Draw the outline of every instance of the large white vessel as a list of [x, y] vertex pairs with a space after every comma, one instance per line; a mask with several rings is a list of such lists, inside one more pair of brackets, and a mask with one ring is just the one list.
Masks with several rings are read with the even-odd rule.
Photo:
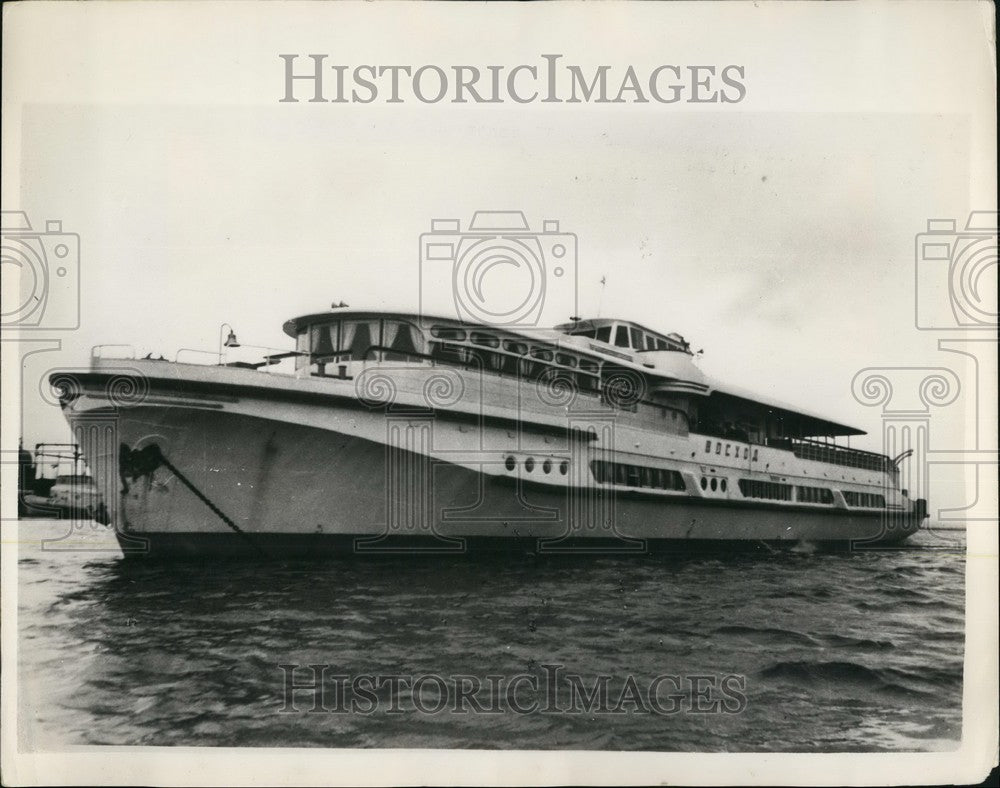
[[295, 351], [271, 354], [258, 363], [194, 364], [155, 360], [93, 358], [89, 372], [52, 375], [62, 408], [108, 501], [109, 515], [126, 556], [214, 556], [493, 550], [636, 552], [723, 546], [870, 545], [900, 542], [919, 528], [928, 508], [899, 487], [899, 471], [893, 459], [835, 443], [863, 431], [705, 379], [685, 339], [618, 319], [577, 320], [548, 331], [494, 327], [404, 313], [337, 308], [289, 320], [283, 328], [296, 342]]

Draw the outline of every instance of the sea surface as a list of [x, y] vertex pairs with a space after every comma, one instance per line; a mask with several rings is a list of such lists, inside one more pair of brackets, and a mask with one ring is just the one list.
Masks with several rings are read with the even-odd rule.
[[947, 750], [957, 747], [961, 734], [965, 562], [962, 532], [921, 532], [904, 548], [836, 554], [796, 552], [690, 558], [650, 557], [389, 558], [308, 562], [145, 566], [124, 561], [105, 528], [90, 523], [73, 531], [61, 522], [30, 520], [19, 523], [18, 604], [20, 748], [51, 751], [71, 745], [151, 745], [488, 748], [814, 752]]

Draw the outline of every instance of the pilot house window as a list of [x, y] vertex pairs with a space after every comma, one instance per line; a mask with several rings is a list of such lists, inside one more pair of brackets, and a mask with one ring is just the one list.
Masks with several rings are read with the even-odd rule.
[[383, 324], [383, 336], [381, 344], [389, 349], [385, 354], [385, 360], [392, 361], [413, 360], [413, 355], [419, 355], [423, 353], [423, 338], [421, 332], [413, 325], [404, 322], [385, 320]]
[[308, 348], [302, 334], [298, 349], [311, 352], [313, 363], [353, 360], [375, 360], [382, 354], [373, 348], [386, 347], [385, 360], [406, 360], [423, 353], [423, 335], [417, 327], [404, 321], [371, 319], [373, 320], [346, 320], [311, 326], [308, 335]]

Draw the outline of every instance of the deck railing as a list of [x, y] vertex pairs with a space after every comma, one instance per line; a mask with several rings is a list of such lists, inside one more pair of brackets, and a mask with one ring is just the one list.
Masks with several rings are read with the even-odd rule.
[[877, 453], [828, 444], [809, 439], [786, 438], [768, 440], [768, 446], [790, 449], [798, 458], [881, 472], [893, 473], [898, 469], [889, 457]]

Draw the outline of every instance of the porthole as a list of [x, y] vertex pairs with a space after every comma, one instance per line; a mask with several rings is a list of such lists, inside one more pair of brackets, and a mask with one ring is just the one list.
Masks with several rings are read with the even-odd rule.
[[508, 471], [513, 471], [516, 466], [516, 462], [514, 456], [508, 456], [505, 461], [505, 466]]
[[560, 473], [565, 476], [568, 472], [569, 463], [565, 460], [560, 463]]
[[723, 478], [720, 482], [720, 487], [722, 492], [726, 492], [727, 490], [727, 480]]
[[533, 458], [529, 457], [524, 462], [524, 467], [529, 473], [532, 472], [535, 466], [535, 462]]
[[717, 479], [713, 477], [711, 480], [710, 485], [712, 491], [716, 491], [717, 489]]
[[545, 474], [551, 473], [552, 464], [550, 459], [545, 459], [542, 465], [542, 469]]
[[702, 490], [706, 490], [708, 485], [708, 480], [704, 477], [702, 477], [700, 481], [700, 485]]

